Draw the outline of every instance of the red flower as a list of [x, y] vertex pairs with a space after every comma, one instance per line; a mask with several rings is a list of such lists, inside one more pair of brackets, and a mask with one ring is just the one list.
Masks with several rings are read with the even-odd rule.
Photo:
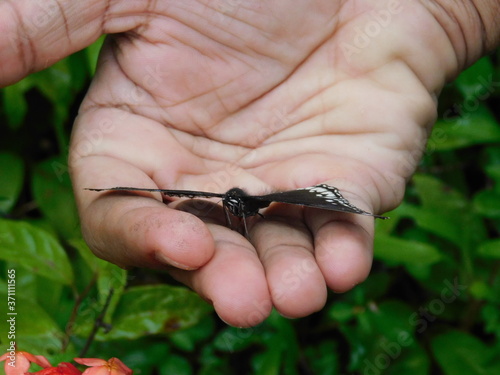
[[65, 362], [61, 362], [57, 367], [53, 367], [45, 368], [42, 370], [34, 373], [30, 373], [28, 374], [37, 375], [80, 375], [83, 373], [82, 372], [78, 370], [75, 366], [70, 363]]
[[83, 375], [132, 375], [133, 371], [127, 367], [124, 363], [117, 358], [114, 357], [106, 361], [102, 359], [94, 358], [74, 358], [75, 362], [88, 366], [93, 366], [87, 369], [83, 372]]
[[4, 367], [6, 375], [23, 375], [27, 372], [29, 368], [31, 363], [35, 363], [40, 366], [44, 368], [52, 366], [44, 356], [35, 356], [29, 353], [21, 351], [14, 351], [7, 352], [0, 356], [0, 362], [6, 360]]

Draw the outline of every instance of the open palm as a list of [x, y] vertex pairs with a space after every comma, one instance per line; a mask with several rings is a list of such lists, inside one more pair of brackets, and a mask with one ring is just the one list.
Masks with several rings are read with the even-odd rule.
[[[157, 2], [133, 31], [113, 36], [107, 41], [101, 55], [97, 74], [82, 106], [73, 134], [70, 162], [85, 238], [98, 256], [122, 266], [164, 267], [213, 304], [220, 317], [232, 325], [249, 326], [261, 322], [274, 306], [284, 316], [301, 317], [323, 308], [327, 288], [344, 292], [365, 279], [371, 267], [374, 220], [370, 217], [275, 204], [251, 221], [249, 239], [224, 226], [224, 217], [220, 209], [206, 209], [199, 202], [163, 204], [160, 194], [100, 194], [83, 189], [122, 186], [224, 192], [235, 185], [255, 194], [325, 183], [338, 187], [355, 206], [378, 213], [394, 208], [402, 198], [406, 180], [415, 169], [435, 115], [435, 96], [455, 67], [455, 59], [437, 59], [432, 56], [453, 55], [452, 47], [439, 23], [418, 2], [366, 1], [286, 0], [273, 2], [230, 1], [213, 8], [201, 1]], [[121, 22], [138, 22], [124, 16]]]

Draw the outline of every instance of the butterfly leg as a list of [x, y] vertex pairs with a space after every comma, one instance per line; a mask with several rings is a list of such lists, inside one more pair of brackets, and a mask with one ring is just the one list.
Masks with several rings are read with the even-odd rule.
[[227, 206], [224, 201], [223, 204], [223, 209], [225, 214], [226, 222], [226, 226], [232, 229], [232, 224], [228, 207]]
[[250, 238], [249, 235], [249, 234], [246, 221], [246, 217], [243, 213], [242, 218], [242, 220], [243, 224], [245, 237], [248, 239]]
[[[234, 201], [229, 204], [225, 201], [223, 201], [223, 208], [225, 213], [226, 219], [226, 226], [233, 230], [238, 231], [241, 235], [243, 233], [248, 240], [249, 234], [247, 225], [246, 218], [253, 215], [248, 215], [243, 202], [240, 200], [235, 202]], [[241, 219], [238, 228], [232, 226], [231, 215]], [[241, 226], [241, 220], [243, 224], [243, 228]]]

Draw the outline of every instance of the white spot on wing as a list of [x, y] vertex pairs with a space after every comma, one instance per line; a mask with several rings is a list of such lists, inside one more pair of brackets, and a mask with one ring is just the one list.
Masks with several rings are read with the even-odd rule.
[[297, 190], [305, 190], [312, 193], [315, 193], [315, 196], [319, 198], [324, 198], [326, 202], [341, 205], [349, 208], [357, 212], [364, 212], [352, 204], [348, 200], [343, 197], [338, 189], [334, 187], [324, 184], [320, 184], [311, 187], [301, 188]]

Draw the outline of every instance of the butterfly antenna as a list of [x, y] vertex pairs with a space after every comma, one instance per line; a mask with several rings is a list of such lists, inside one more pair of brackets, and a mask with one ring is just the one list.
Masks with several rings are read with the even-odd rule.
[[390, 217], [386, 216], [379, 215], [370, 213], [367, 213], [368, 216], [371, 216], [375, 218], [385, 220], [390, 219]]

